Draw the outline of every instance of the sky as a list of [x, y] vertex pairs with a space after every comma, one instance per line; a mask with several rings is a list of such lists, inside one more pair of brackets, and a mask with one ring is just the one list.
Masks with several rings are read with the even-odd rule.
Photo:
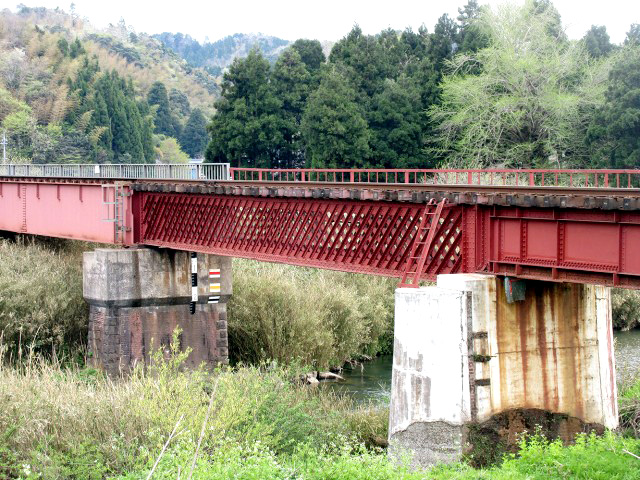
[[[116, 24], [121, 18], [138, 32], [159, 33], [166, 31], [187, 33], [201, 42], [206, 38], [213, 41], [235, 33], [261, 33], [286, 39], [309, 38], [321, 40], [339, 40], [357, 23], [366, 34], [373, 34], [390, 27], [396, 30], [412, 27], [415, 31], [422, 23], [431, 31], [438, 18], [445, 12], [455, 19], [458, 8], [468, 0], [319, 0], [314, 1], [304, 0], [157, 0], [151, 1], [129, 0], [75, 0], [75, 11], [82, 17], [86, 17], [95, 27], [105, 27], [110, 23]], [[582, 37], [591, 25], [605, 25], [613, 43], [622, 43], [631, 23], [640, 23], [640, 0], [554, 0], [554, 4], [561, 14], [568, 36], [575, 39]], [[0, 0], [0, 7], [14, 10], [18, 2], [30, 6], [59, 7], [69, 12], [71, 0]], [[503, 0], [480, 0], [480, 4], [499, 5]], [[517, 0], [513, 2], [522, 4], [524, 0]]]

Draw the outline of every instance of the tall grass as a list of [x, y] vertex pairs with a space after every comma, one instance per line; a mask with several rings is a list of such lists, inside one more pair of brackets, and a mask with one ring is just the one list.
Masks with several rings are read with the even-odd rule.
[[33, 346], [40, 350], [50, 351], [78, 344], [85, 340], [88, 309], [82, 295], [82, 259], [81, 250], [69, 242], [44, 243], [36, 239], [27, 237], [18, 237], [17, 242], [0, 238], [0, 337], [5, 345], [10, 346], [14, 355], [18, 355], [20, 347]]
[[154, 355], [151, 369], [137, 371], [127, 379], [110, 380], [95, 372], [61, 365], [35, 356], [28, 356], [23, 363], [9, 367], [0, 361], [0, 478], [145, 479], [157, 463], [153, 478], [187, 478], [195, 457], [194, 479], [256, 478], [299, 479], [542, 479], [555, 478], [610, 479], [634, 479], [640, 476], [640, 440], [608, 434], [604, 438], [581, 437], [574, 446], [565, 448], [558, 442], [548, 442], [539, 436], [523, 440], [519, 454], [507, 457], [502, 465], [477, 471], [465, 464], [442, 466], [426, 471], [411, 472], [390, 462], [382, 451], [364, 446], [370, 431], [386, 436], [386, 423], [378, 421], [389, 412], [353, 405], [350, 400], [320, 389], [299, 386], [290, 381], [298, 372], [273, 365], [220, 370], [211, 374], [203, 370], [187, 371], [181, 368], [186, 354], [174, 350], [166, 360], [161, 354]]
[[47, 478], [96, 478], [149, 468], [158, 455], [168, 435], [182, 417], [178, 436], [183, 445], [195, 445], [200, 435], [214, 384], [217, 384], [212, 410], [203, 439], [203, 452], [212, 452], [226, 445], [260, 445], [277, 455], [288, 455], [304, 444], [320, 449], [347, 437], [357, 443], [367, 443], [373, 436], [386, 437], [388, 412], [367, 406], [356, 406], [348, 399], [324, 390], [300, 386], [291, 381], [298, 372], [273, 365], [266, 367], [243, 367], [218, 371], [212, 376], [203, 369], [188, 371], [181, 367], [187, 354], [175, 350], [167, 361], [159, 353], [154, 355], [151, 368], [136, 370], [130, 378], [111, 380], [94, 371], [64, 366], [35, 355], [29, 356], [22, 363], [10, 366], [0, 358], [0, 466], [0, 478], [17, 476], [23, 465]]
[[298, 362], [320, 366], [339, 365], [358, 354], [372, 354], [391, 349], [392, 335], [394, 290], [397, 283], [396, 279], [344, 273], [235, 259], [233, 265], [234, 295], [230, 301], [228, 325], [232, 358], [238, 361], [253, 363], [268, 359], [274, 359], [282, 363]]
[[614, 328], [626, 331], [640, 326], [640, 291], [634, 290], [616, 288], [612, 290], [612, 313]]

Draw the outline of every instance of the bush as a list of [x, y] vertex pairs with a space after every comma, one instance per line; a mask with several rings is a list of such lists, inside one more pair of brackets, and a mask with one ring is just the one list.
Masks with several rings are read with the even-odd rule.
[[85, 339], [88, 317], [88, 309], [82, 295], [82, 258], [81, 253], [70, 248], [69, 242], [59, 242], [46, 244], [34, 239], [19, 238], [16, 242], [0, 238], [0, 336], [5, 346], [15, 354], [22, 348], [34, 346], [37, 350], [58, 350], [66, 346], [77, 344]]
[[379, 418], [388, 416], [388, 412], [355, 405], [349, 399], [324, 390], [301, 386], [291, 381], [299, 375], [297, 371], [271, 365], [267, 367], [241, 367], [235, 370], [218, 371], [212, 376], [204, 370], [186, 371], [181, 368], [188, 353], [175, 350], [167, 361], [158, 353], [153, 356], [152, 366], [146, 371], [136, 370], [130, 378], [113, 381], [94, 371], [47, 362], [35, 356], [13, 367], [4, 366], [0, 357], [0, 456], [5, 471], [21, 470], [23, 465], [47, 478], [94, 478], [151, 468], [169, 434], [179, 422], [180, 444], [193, 454], [213, 392], [212, 411], [203, 438], [202, 449], [209, 453], [230, 445], [252, 446], [259, 445], [276, 455], [292, 455], [302, 443], [321, 450], [343, 438], [360, 444], [374, 436], [386, 438], [387, 424]]
[[633, 435], [637, 438], [640, 438], [640, 372], [635, 372], [635, 374], [629, 374], [624, 371], [623, 375], [626, 375], [620, 383], [619, 392], [619, 405], [620, 429]]
[[371, 355], [390, 348], [392, 336], [394, 291], [397, 279], [359, 275], [234, 259], [234, 294], [230, 300], [228, 326], [232, 360], [255, 363], [272, 358], [282, 363], [299, 362], [320, 367], [339, 365], [355, 356], [365, 353]]
[[612, 310], [613, 324], [614, 328], [626, 331], [640, 326], [640, 291], [636, 290], [618, 289], [612, 289]]

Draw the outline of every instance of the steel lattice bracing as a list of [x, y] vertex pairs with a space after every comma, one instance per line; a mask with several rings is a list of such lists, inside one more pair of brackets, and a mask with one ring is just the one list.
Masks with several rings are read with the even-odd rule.
[[[273, 199], [166, 193], [145, 193], [140, 193], [140, 243], [182, 249], [353, 272], [385, 275], [399, 277], [404, 270], [425, 209], [424, 205], [414, 204], [306, 199]], [[462, 208], [455, 206], [447, 206], [440, 217], [421, 277], [434, 278], [437, 273], [455, 273], [461, 269], [461, 228]]]
[[[123, 245], [149, 245], [338, 270], [395, 276], [410, 286], [441, 273], [462, 272], [493, 273], [531, 279], [640, 287], [640, 188], [640, 171], [341, 171], [264, 171], [231, 169], [234, 180], [127, 179], [135, 170], [118, 170], [116, 178], [103, 178], [102, 174], [115, 175], [109, 166], [101, 166], [99, 174], [80, 165], [60, 171], [57, 166], [41, 171], [42, 165], [21, 170], [6, 164], [0, 171], [0, 230]], [[210, 170], [175, 170], [150, 166], [142, 176], [182, 176], [188, 171], [197, 175]], [[259, 177], [242, 180], [237, 176]], [[443, 206], [439, 216], [434, 209]]]

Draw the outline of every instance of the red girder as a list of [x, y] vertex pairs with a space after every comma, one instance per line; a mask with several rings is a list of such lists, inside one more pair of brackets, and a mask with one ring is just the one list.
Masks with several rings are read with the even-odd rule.
[[[189, 194], [140, 192], [138, 197], [141, 223], [139, 243], [171, 248], [361, 273], [375, 274], [398, 277], [402, 275], [425, 208], [419, 204], [295, 198], [277, 199]], [[452, 273], [458, 271], [461, 265], [460, 243], [462, 206], [447, 206], [437, 225], [433, 243], [422, 274], [422, 278], [435, 278], [436, 273]]]
[[[555, 281], [617, 285], [640, 289], [640, 213], [637, 190], [627, 189], [620, 193], [553, 189], [543, 194], [553, 202], [540, 201], [533, 206], [526, 206], [527, 194], [514, 190], [513, 206], [499, 205], [500, 196], [490, 197], [490, 191], [469, 189], [465, 199], [445, 205], [435, 227], [428, 252], [424, 252], [413, 242], [422, 241], [431, 229], [419, 229], [425, 206], [420, 196], [405, 195], [400, 202], [364, 185], [362, 191], [369, 190], [368, 200], [311, 198], [325, 191], [305, 189], [303, 182], [296, 197], [279, 196], [281, 192], [247, 187], [238, 193], [223, 195], [213, 185], [214, 192], [181, 193], [162, 190], [166, 185], [156, 185], [155, 190], [138, 190], [127, 184], [111, 183], [104, 188], [100, 183], [51, 179], [41, 181], [2, 178], [0, 182], [0, 230], [109, 243], [150, 245], [354, 272], [402, 277], [403, 272], [416, 270], [406, 265], [409, 256], [425, 260], [419, 277], [432, 279], [439, 273], [484, 272]], [[193, 187], [173, 184], [177, 188], [188, 189]], [[617, 179], [627, 174], [615, 173]]]

